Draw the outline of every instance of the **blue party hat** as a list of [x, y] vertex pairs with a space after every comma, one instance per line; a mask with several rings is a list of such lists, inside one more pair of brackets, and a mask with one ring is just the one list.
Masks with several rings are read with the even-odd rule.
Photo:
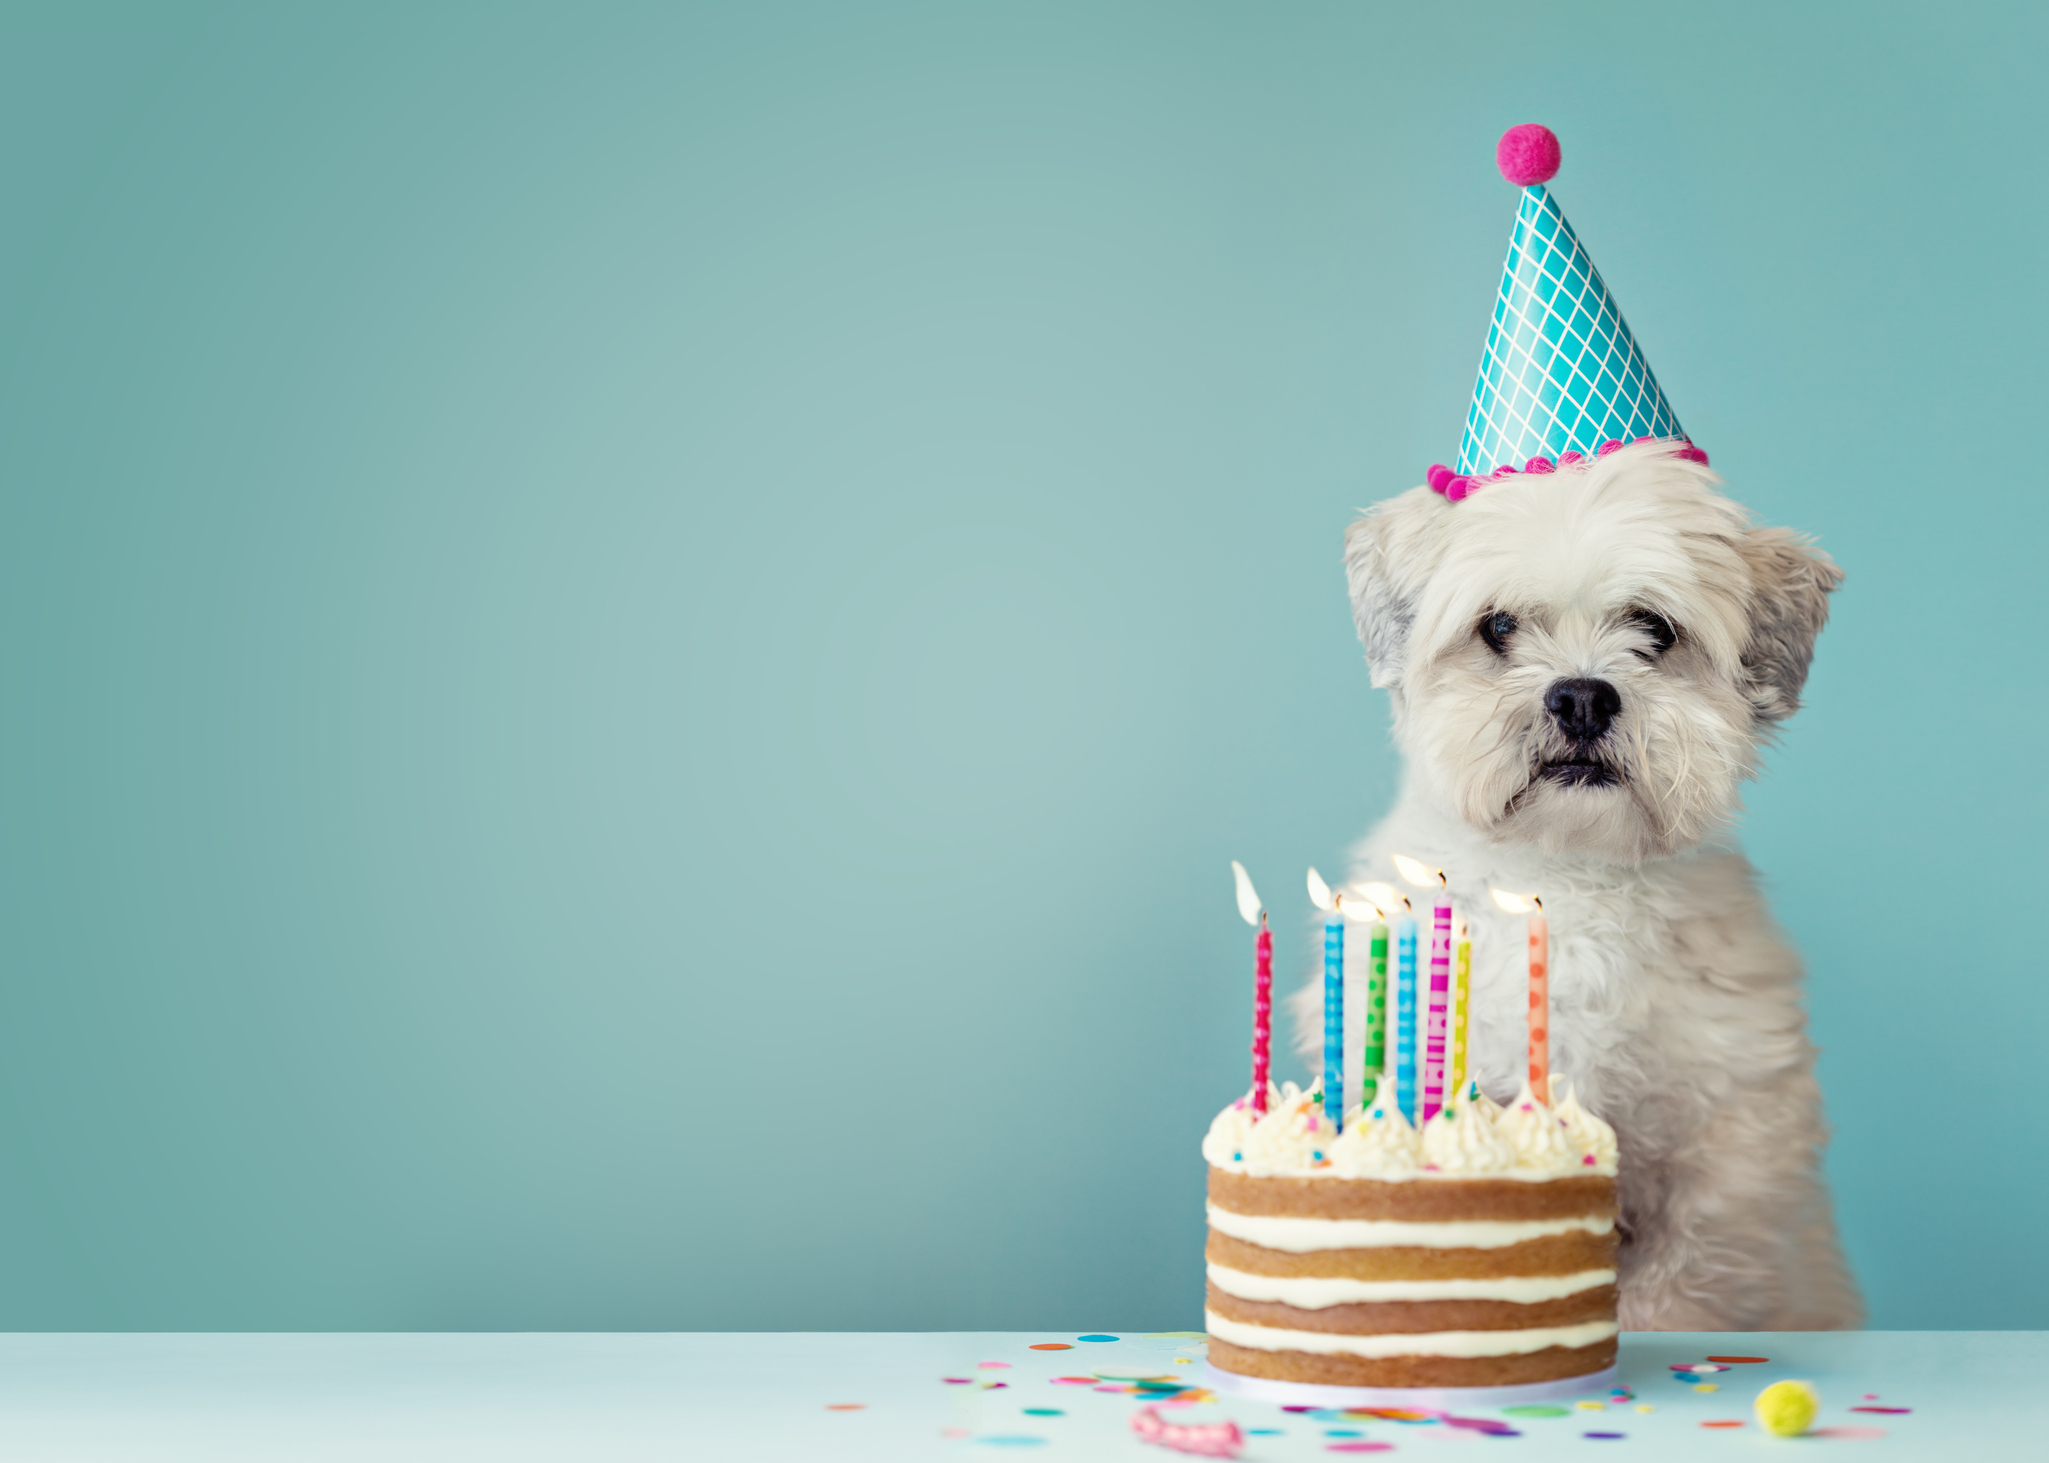
[[1704, 462], [1705, 456], [1692, 447], [1604, 282], [1545, 184], [1558, 171], [1559, 149], [1555, 136], [1541, 126], [1526, 123], [1504, 134], [1496, 153], [1503, 175], [1524, 189], [1455, 469], [1432, 466], [1430, 485], [1456, 502], [1482, 479], [1519, 471], [1547, 472], [1640, 439], [1677, 439], [1684, 454]]

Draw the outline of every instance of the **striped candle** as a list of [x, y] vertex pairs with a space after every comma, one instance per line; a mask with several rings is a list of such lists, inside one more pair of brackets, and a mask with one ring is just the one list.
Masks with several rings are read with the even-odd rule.
[[1448, 1089], [1455, 1097], [1463, 1094], [1470, 1070], [1469, 1053], [1469, 1028], [1471, 941], [1465, 937], [1468, 932], [1462, 929], [1455, 943], [1453, 982], [1453, 1013], [1451, 1047], [1451, 1076]]
[[1404, 1116], [1413, 1124], [1417, 1119], [1417, 924], [1413, 918], [1404, 917], [1396, 924], [1396, 1015], [1395, 1038], [1396, 1060], [1396, 1100]]
[[1342, 1131], [1344, 1107], [1343, 1041], [1344, 977], [1344, 933], [1342, 914], [1333, 909], [1324, 925], [1324, 1070], [1323, 1103], [1325, 1114], [1336, 1130]]
[[1428, 998], [1423, 1069], [1423, 1120], [1428, 1121], [1444, 1106], [1450, 990], [1452, 909], [1447, 891], [1441, 887], [1438, 899], [1433, 906]]
[[1385, 1063], [1389, 926], [1384, 922], [1376, 922], [1370, 929], [1368, 990], [1364, 1014], [1364, 1048], [1362, 1058], [1362, 1108], [1369, 1106], [1376, 1098]]

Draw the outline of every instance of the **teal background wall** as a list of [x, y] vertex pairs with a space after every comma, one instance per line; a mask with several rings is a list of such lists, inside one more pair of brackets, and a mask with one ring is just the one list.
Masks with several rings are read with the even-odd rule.
[[[1850, 572], [1800, 716], [1750, 800], [1748, 841], [1810, 963], [1842, 1225], [1880, 1326], [2049, 1327], [2049, 1270], [2037, 1263], [2049, 1144], [2035, 1110], [2045, 1032], [2041, 406], [2048, 394], [2041, 11], [1968, 5], [748, 4], [6, 8], [0, 31], [0, 1328], [1177, 1328], [1199, 1323], [1200, 1130], [1241, 1083], [1250, 992], [1225, 861], [1245, 859], [1278, 909], [1387, 804], [1399, 773], [1350, 631], [1336, 556], [1346, 520], [1454, 450], [1515, 201], [1490, 160], [1505, 125], [1545, 120], [1565, 142], [1558, 191], [1692, 433], [1762, 516], [1815, 532]], [[1280, 963], [1305, 968], [1307, 929], [1281, 921]]]

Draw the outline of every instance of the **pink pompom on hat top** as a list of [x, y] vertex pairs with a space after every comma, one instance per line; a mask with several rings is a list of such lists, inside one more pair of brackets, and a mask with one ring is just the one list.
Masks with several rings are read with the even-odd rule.
[[[1547, 127], [1533, 122], [1510, 127], [1497, 141], [1496, 164], [1504, 179], [1519, 187], [1528, 188], [1549, 182], [1560, 170], [1562, 153], [1558, 137]], [[1429, 487], [1452, 503], [1462, 501], [1485, 483], [1516, 475], [1543, 475], [1586, 465], [1626, 445], [1621, 439], [1603, 441], [1591, 456], [1575, 451], [1564, 451], [1555, 458], [1531, 456], [1520, 468], [1505, 464], [1484, 475], [1463, 475], [1440, 463], [1431, 465], [1426, 476]], [[1709, 456], [1688, 439], [1678, 438], [1671, 455], [1706, 466]], [[1643, 443], [1670, 439], [1639, 437], [1633, 441]]]

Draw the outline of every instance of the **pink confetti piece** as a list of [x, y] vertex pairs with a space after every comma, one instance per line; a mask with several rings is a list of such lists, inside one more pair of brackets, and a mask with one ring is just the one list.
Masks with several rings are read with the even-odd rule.
[[1859, 1405], [1850, 1407], [1848, 1411], [1859, 1413], [1876, 1414], [1903, 1415], [1911, 1413], [1912, 1409], [1904, 1407]]
[[1326, 1446], [1326, 1451], [1340, 1453], [1372, 1453], [1393, 1451], [1394, 1444], [1375, 1440], [1363, 1440], [1332, 1443]]
[[1009, 1369], [1012, 1364], [1002, 1361], [984, 1361], [978, 1364], [979, 1369]]
[[1841, 1440], [1870, 1440], [1886, 1437], [1885, 1429], [1868, 1426], [1848, 1426], [1838, 1425], [1811, 1429], [1805, 1436]]
[[1131, 1427], [1142, 1441], [1194, 1456], [1236, 1459], [1244, 1448], [1244, 1435], [1236, 1422], [1205, 1424], [1174, 1424], [1162, 1419], [1154, 1407], [1148, 1406], [1132, 1416]]

